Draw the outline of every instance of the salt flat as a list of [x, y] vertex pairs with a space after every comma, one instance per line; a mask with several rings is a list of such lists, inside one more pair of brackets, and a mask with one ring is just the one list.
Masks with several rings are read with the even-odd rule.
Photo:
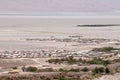
[[[84, 24], [119, 24], [120, 22], [120, 18], [103, 18], [105, 17], [99, 18], [96, 17], [92, 18], [72, 18], [53, 18], [35, 17], [20, 17], [15, 16], [17, 17], [0, 17], [0, 49], [7, 50], [7, 49], [14, 50], [19, 49], [26, 50], [37, 49], [45, 48], [63, 48], [65, 47], [65, 43], [60, 43], [36, 42], [28, 42], [23, 40], [26, 38], [41, 38], [53, 36], [59, 37], [63, 37], [73, 35], [82, 35], [82, 36], [90, 38], [90, 37], [101, 38], [105, 38], [120, 39], [119, 33], [120, 31], [120, 26], [101, 27], [77, 27], [77, 25]], [[73, 44], [75, 43], [71, 43], [71, 45]]]

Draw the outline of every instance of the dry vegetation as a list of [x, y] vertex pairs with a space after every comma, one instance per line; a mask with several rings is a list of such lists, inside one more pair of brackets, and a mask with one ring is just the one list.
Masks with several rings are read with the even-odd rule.
[[88, 73], [81, 73], [83, 74], [79, 73], [72, 73], [74, 72], [70, 73], [57, 73], [51, 72], [49, 73], [45, 73], [41, 74], [43, 73], [32, 74], [28, 74], [20, 75], [22, 74], [16, 75], [18, 74], [14, 75], [10, 75], [12, 74], [0, 76], [0, 80], [84, 80], [90, 75], [92, 74]]

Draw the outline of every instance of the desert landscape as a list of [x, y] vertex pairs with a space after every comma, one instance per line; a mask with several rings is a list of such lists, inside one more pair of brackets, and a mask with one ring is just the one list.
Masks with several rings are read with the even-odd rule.
[[120, 0], [0, 0], [0, 80], [120, 80]]
[[[34, 76], [38, 76], [34, 79], [34, 77], [30, 78], [34, 80], [89, 80], [93, 80], [91, 79], [100, 80], [110, 80], [108, 79], [110, 78], [106, 79], [110, 74], [114, 74], [114, 76], [119, 75], [120, 67], [120, 39], [119, 32], [120, 26], [119, 21], [120, 23], [120, 18], [106, 17], [101, 17], [103, 18], [97, 17], [92, 18], [90, 17], [81, 17], [76, 18], [70, 17], [56, 17], [50, 18], [52, 17], [28, 16], [12, 16], [6, 17], [1, 16], [0, 19], [0, 74], [0, 78], [5, 77], [1, 80], [9, 80], [10, 76], [13, 76], [13, 79], [16, 75], [19, 76], [15, 78], [18, 80], [23, 78], [21, 77], [26, 77], [27, 80], [31, 80], [27, 77], [29, 75]], [[42, 78], [37, 77], [42, 76], [47, 75], [48, 77], [42, 79]], [[100, 72], [95, 72], [96, 69], [100, 70]], [[55, 74], [59, 75], [55, 79]], [[107, 76], [100, 77], [103, 75], [109, 75]], [[111, 80], [115, 77], [111, 76]], [[119, 77], [115, 79], [119, 80]], [[62, 75], [65, 74], [66, 76]], [[22, 75], [27, 75], [25, 76]], [[98, 78], [101, 77], [100, 79]]]

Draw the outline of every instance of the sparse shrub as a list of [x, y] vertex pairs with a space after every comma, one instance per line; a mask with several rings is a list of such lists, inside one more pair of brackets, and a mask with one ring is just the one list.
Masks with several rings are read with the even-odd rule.
[[104, 73], [105, 72], [105, 68], [103, 67], [98, 67], [100, 68], [96, 67], [93, 71], [93, 73], [98, 74]]
[[104, 73], [105, 70], [104, 67], [100, 67], [99, 69], [98, 67], [99, 73]]
[[114, 48], [109, 46], [109, 47], [96, 48], [95, 48], [91, 51], [101, 51], [104, 52], [102, 51], [109, 52], [112, 50], [120, 50], [118, 48]]
[[96, 67], [93, 71], [93, 73], [98, 74], [99, 72], [98, 68]]
[[90, 71], [89, 70], [87, 67], [83, 67], [85, 68], [81, 69], [81, 71], [86, 72]]
[[110, 72], [109, 68], [106, 67], [105, 69], [105, 73], [107, 74], [111, 73]]
[[68, 71], [73, 72], [79, 72], [79, 69], [71, 69]]
[[68, 70], [61, 68], [58, 70], [61, 72], [67, 72]]
[[17, 69], [17, 67], [12, 67], [12, 69]]
[[37, 67], [35, 67], [29, 66], [31, 67], [27, 67], [26, 70], [28, 72], [37, 72], [38, 71]]
[[109, 60], [105, 60], [104, 62], [103, 60], [103, 65], [107, 66], [108, 64], [112, 64], [111, 63]]

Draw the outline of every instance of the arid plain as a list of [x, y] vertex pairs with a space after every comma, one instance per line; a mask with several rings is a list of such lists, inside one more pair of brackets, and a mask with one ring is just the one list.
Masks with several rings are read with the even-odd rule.
[[[0, 61], [1, 73], [8, 71], [13, 67], [18, 67], [18, 69], [25, 65], [26, 66], [35, 66], [40, 68], [44, 68], [46, 67], [55, 69], [64, 68], [80, 68], [80, 69], [85, 67], [92, 68], [103, 66], [104, 65], [89, 65], [91, 66], [86, 65], [82, 66], [72, 65], [68, 67], [68, 64], [60, 64], [62, 65], [56, 64], [51, 64], [47, 62], [46, 61], [52, 58], [59, 58], [59, 56], [67, 57], [62, 54], [66, 53], [69, 57], [68, 53], [80, 53], [80, 58], [82, 55], [86, 56], [86, 54], [85, 53], [95, 48], [111, 46], [116, 48], [120, 48], [120, 34], [119, 36], [120, 28], [120, 18], [114, 17], [59, 17], [50, 17], [30, 16], [26, 16], [2, 17], [4, 16], [0, 17], [0, 53], [1, 59]], [[81, 25], [89, 25], [87, 26], [79, 26]], [[94, 26], [99, 24], [99, 27]], [[106, 26], [108, 25], [113, 25], [111, 26]], [[24, 54], [28, 54], [28, 56], [26, 55]], [[39, 53], [44, 53], [42, 54]], [[37, 55], [40, 54], [39, 56]]]

